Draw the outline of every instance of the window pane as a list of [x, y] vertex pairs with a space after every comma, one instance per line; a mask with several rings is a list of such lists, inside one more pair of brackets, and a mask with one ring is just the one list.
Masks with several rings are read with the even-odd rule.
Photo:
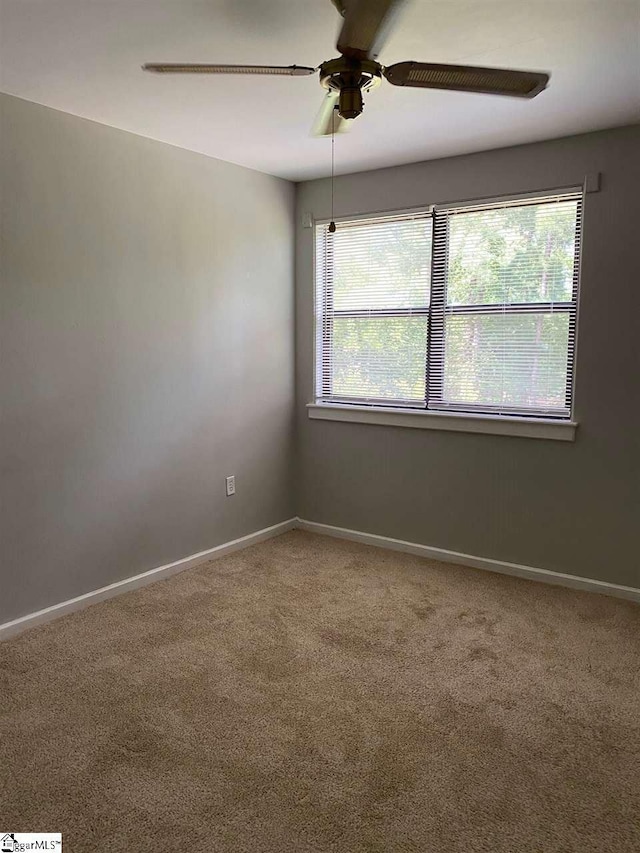
[[451, 214], [449, 221], [447, 304], [456, 305], [568, 301], [572, 299], [577, 203], [572, 200]]
[[432, 219], [422, 218], [372, 222], [363, 224], [347, 223], [338, 225], [331, 242], [334, 307], [335, 311], [389, 308], [427, 307], [429, 303]]
[[332, 358], [333, 396], [358, 397], [412, 401], [423, 401], [425, 396], [425, 373], [427, 330], [427, 316], [414, 317], [399, 317], [353, 318], [336, 317], [334, 321]]
[[524, 314], [489, 315], [471, 314], [447, 316], [445, 331], [445, 360], [443, 398], [445, 403], [491, 406], [565, 411], [569, 317], [568, 313], [530, 313]]

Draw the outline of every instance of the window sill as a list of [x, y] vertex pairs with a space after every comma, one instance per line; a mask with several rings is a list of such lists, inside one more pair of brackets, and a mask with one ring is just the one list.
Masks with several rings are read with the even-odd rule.
[[459, 413], [447, 413], [386, 407], [378, 407], [321, 403], [311, 403], [307, 405], [309, 419], [337, 421], [426, 429], [431, 429], [567, 441], [574, 441], [577, 423], [573, 421], [559, 421], [551, 419], [535, 419]]

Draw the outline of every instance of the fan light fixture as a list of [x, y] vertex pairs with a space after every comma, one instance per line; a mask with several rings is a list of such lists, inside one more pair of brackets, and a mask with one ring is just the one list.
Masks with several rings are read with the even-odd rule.
[[383, 78], [393, 85], [427, 89], [435, 89], [530, 98], [537, 96], [548, 85], [549, 75], [541, 72], [405, 61], [386, 67], [377, 62], [377, 57], [407, 0], [332, 0], [344, 20], [338, 37], [337, 46], [340, 57], [326, 61], [317, 67], [291, 65], [287, 66], [213, 64], [195, 64], [147, 63], [141, 67], [146, 71], [158, 73], [273, 75], [301, 77], [319, 73], [320, 81], [327, 93], [314, 124], [314, 136], [329, 136], [348, 129], [348, 122], [361, 114], [364, 107], [363, 93], [379, 86]]

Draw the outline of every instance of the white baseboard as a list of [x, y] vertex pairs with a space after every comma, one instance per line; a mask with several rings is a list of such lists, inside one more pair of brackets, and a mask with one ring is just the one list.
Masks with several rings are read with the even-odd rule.
[[297, 526], [297, 518], [292, 518], [285, 521], [212, 548], [133, 576], [66, 601], [51, 606], [0, 625], [0, 641], [10, 638], [28, 629], [126, 592], [152, 583], [203, 563], [279, 535]]
[[409, 553], [431, 559], [524, 578], [531, 580], [599, 593], [640, 602], [640, 589], [562, 573], [451, 551], [445, 549], [418, 544], [379, 535], [346, 529], [298, 518], [296, 527], [307, 531], [362, 543], [387, 549]]
[[51, 606], [0, 625], [0, 641], [8, 639], [30, 628], [46, 623], [62, 616], [151, 583], [206, 562], [276, 536], [295, 528], [387, 549], [409, 553], [426, 558], [519, 577], [542, 582], [599, 593], [640, 602], [640, 589], [614, 584], [592, 579], [447, 550], [370, 533], [352, 530], [302, 519], [295, 517], [223, 544], [117, 582], [66, 601]]

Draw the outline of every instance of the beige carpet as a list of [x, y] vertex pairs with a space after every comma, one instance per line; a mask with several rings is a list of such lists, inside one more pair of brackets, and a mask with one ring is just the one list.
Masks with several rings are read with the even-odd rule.
[[60, 620], [0, 645], [0, 830], [5, 831], [62, 831], [66, 853], [173, 851], [274, 853], [427, 851], [431, 853], [629, 853], [640, 850], [640, 608], [631, 603], [442, 564], [296, 531]]

